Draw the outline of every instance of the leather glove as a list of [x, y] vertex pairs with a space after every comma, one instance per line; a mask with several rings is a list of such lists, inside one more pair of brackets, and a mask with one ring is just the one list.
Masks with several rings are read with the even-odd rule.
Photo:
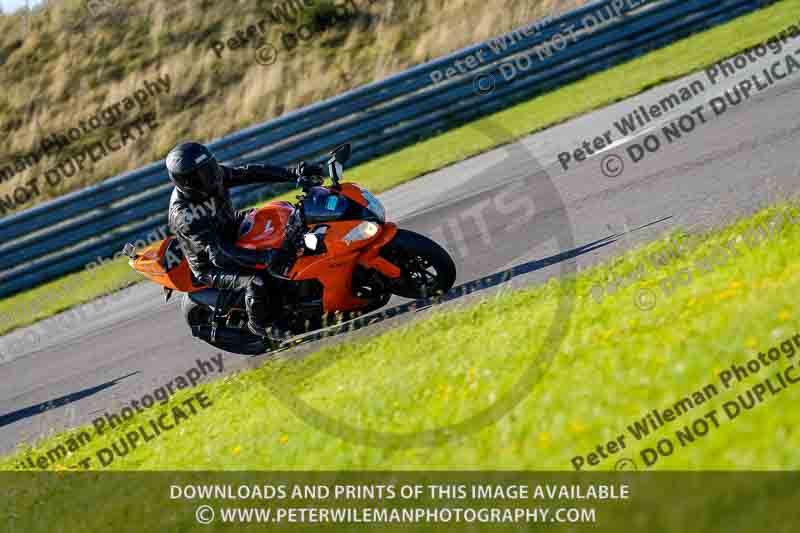
[[302, 190], [306, 191], [312, 187], [321, 185], [324, 183], [324, 179], [322, 177], [314, 176], [302, 176], [297, 179], [297, 187], [301, 188]]
[[307, 192], [311, 187], [324, 184], [324, 167], [320, 164], [310, 164], [304, 161], [291, 168], [291, 171], [297, 178], [296, 186]]
[[297, 178], [308, 177], [320, 177], [324, 176], [324, 167], [320, 164], [313, 164], [303, 161], [290, 168], [290, 172]]

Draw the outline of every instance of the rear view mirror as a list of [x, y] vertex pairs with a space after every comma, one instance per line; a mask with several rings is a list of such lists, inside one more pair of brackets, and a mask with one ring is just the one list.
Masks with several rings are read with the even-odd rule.
[[123, 254], [133, 260], [137, 259], [138, 256], [136, 252], [136, 248], [132, 243], [128, 243], [124, 246], [123, 250]]
[[331, 154], [336, 160], [342, 163], [346, 163], [349, 159], [351, 155], [352, 150], [350, 142], [336, 148]]
[[340, 181], [343, 177], [343, 165], [338, 161], [332, 158], [329, 162], [329, 175], [334, 183], [334, 184], [338, 185]]
[[331, 153], [331, 157], [328, 161], [329, 175], [332, 179], [334, 184], [338, 185], [343, 176], [343, 164], [349, 160], [351, 153], [351, 143], [347, 143], [338, 147]]

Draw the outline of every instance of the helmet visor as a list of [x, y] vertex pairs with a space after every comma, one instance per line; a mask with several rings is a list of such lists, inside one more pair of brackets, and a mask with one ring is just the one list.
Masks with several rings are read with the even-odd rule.
[[215, 159], [211, 160], [188, 174], [180, 177], [183, 183], [183, 187], [190, 192], [197, 193], [204, 195], [214, 195], [218, 193], [221, 187], [222, 181], [222, 170]]
[[208, 194], [214, 194], [218, 192], [221, 186], [222, 180], [222, 171], [215, 158], [210, 161], [210, 162], [197, 169], [194, 173], [193, 180], [196, 184], [195, 187]]

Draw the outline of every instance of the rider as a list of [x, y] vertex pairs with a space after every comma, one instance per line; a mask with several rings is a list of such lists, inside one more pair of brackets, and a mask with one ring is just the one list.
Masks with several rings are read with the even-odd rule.
[[256, 251], [236, 247], [240, 225], [248, 211], [234, 211], [228, 189], [235, 186], [256, 183], [302, 182], [324, 174], [322, 166], [304, 163], [288, 168], [265, 165], [249, 165], [242, 167], [230, 167], [219, 165], [213, 153], [204, 145], [192, 141], [178, 145], [169, 152], [166, 163], [170, 179], [175, 186], [169, 208], [169, 226], [178, 239], [191, 270], [198, 281], [209, 287], [230, 290], [245, 290], [245, 300], [248, 316], [248, 327], [253, 334], [278, 340], [289, 336], [290, 332], [281, 329], [273, 323], [269, 329], [265, 326], [278, 317], [278, 304], [269, 305], [267, 293], [279, 289], [279, 283], [287, 283], [255, 271], [255, 265], [272, 263], [280, 254], [281, 250]]

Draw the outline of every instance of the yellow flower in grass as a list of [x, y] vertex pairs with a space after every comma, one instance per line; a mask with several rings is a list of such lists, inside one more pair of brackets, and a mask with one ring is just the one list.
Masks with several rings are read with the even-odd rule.
[[738, 295], [738, 290], [729, 289], [722, 292], [717, 295], [717, 301], [722, 301], [730, 299]]
[[755, 348], [757, 345], [757, 340], [756, 338], [751, 336], [746, 339], [745, 344], [748, 348]]
[[587, 427], [580, 422], [572, 422], [569, 427], [570, 431], [574, 433], [582, 433], [586, 431]]
[[543, 432], [538, 434], [538, 446], [542, 448], [546, 448], [549, 447], [551, 441], [550, 434], [547, 432]]
[[445, 401], [447, 401], [450, 395], [452, 389], [450, 385], [446, 384], [443, 384], [439, 385], [439, 394], [441, 399]]
[[737, 281], [734, 281], [730, 283], [729, 288], [735, 290], [737, 290], [743, 287], [743, 285], [741, 282]]
[[289, 440], [289, 439], [288, 435], [283, 434], [279, 439], [279, 442], [283, 445], [284, 445], [288, 444]]
[[784, 322], [789, 320], [793, 317], [790, 311], [786, 309], [784, 309], [784, 310], [780, 312], [778, 316], [779, 320], [784, 321]]
[[468, 373], [468, 383], [472, 384], [476, 381], [477, 373], [476, 369], [474, 367], [470, 369]]
[[233, 448], [232, 453], [233, 455], [238, 456], [241, 452], [241, 447], [239, 446], [237, 446]]
[[692, 297], [688, 300], [687, 305], [687, 307], [691, 307], [695, 305], [697, 302], [698, 301], [697, 298], [693, 297]]
[[755, 282], [752, 286], [754, 289], [761, 290], [767, 289], [771, 287], [771, 283], [767, 279], [763, 279]]
[[616, 330], [612, 329], [606, 331], [599, 334], [600, 340], [604, 342], [608, 340], [608, 339], [616, 334]]

